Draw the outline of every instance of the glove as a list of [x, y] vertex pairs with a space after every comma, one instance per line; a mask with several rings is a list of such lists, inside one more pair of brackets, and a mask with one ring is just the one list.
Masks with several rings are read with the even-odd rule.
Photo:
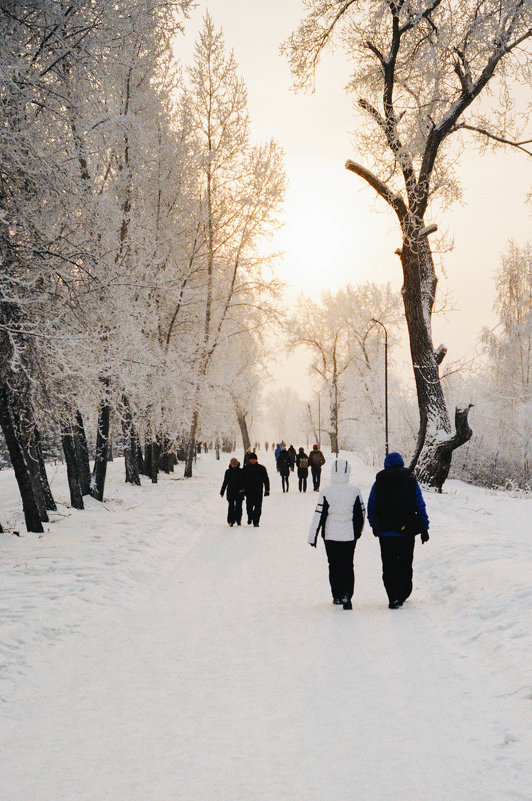
[[220, 495], [222, 498], [224, 493], [222, 491], [221, 493], [220, 491]]
[[423, 544], [429, 540], [429, 534], [427, 531], [423, 531], [422, 533], [421, 531], [421, 540], [422, 544]]
[[268, 497], [270, 493], [268, 492], [270, 491], [265, 491], [264, 495], [266, 496], [264, 497]]
[[312, 546], [310, 547], [316, 548], [316, 542], [312, 543], [308, 543]]

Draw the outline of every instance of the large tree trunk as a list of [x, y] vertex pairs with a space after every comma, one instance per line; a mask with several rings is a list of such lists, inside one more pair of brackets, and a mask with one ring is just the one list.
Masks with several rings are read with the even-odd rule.
[[416, 470], [416, 474], [421, 482], [430, 486], [436, 487], [440, 492], [443, 485], [448, 476], [451, 465], [452, 455], [453, 451], [468, 441], [471, 437], [473, 433], [468, 423], [468, 414], [471, 404], [465, 408], [456, 408], [455, 413], [455, 434], [446, 440], [435, 445], [434, 450], [434, 459], [429, 464], [430, 472], [425, 468], [426, 462], [419, 460]]
[[137, 469], [139, 474], [145, 474], [144, 460], [140, 443], [138, 436], [135, 431], [134, 437], [135, 443], [135, 447], [134, 454], [135, 452], [136, 463]]
[[459, 416], [460, 424], [453, 435], [439, 375], [439, 366], [447, 351], [442, 347], [435, 350], [432, 342], [431, 317], [437, 283], [431, 251], [421, 222], [416, 228], [404, 231], [403, 247], [400, 256], [403, 268], [404, 281], [402, 291], [410, 344], [410, 349], [415, 379], [420, 419], [420, 424], [416, 449], [410, 465], [421, 482], [440, 491], [449, 473], [452, 451], [469, 440], [472, 433], [467, 423], [467, 409]]
[[199, 413], [197, 409], [193, 413], [191, 426], [186, 444], [185, 460], [184, 477], [192, 477], [192, 468], [195, 456], [196, 448], [196, 443], [199, 421]]
[[99, 409], [95, 459], [92, 476], [91, 487], [91, 496], [97, 500], [103, 502], [106, 473], [110, 424], [110, 406], [105, 398], [101, 403]]
[[39, 475], [43, 490], [44, 496], [45, 506], [48, 511], [57, 511], [57, 507], [51, 491], [50, 485], [47, 476], [45, 463], [42, 451], [40, 434], [38, 429], [35, 427], [33, 431], [33, 435]]
[[137, 456], [137, 451], [138, 443], [133, 424], [131, 410], [127, 398], [123, 395], [123, 407], [121, 420], [124, 443], [125, 482], [138, 486], [141, 485], [138, 467]]
[[83, 496], [79, 478], [75, 439], [70, 425], [66, 424], [63, 426], [62, 441], [62, 445], [66, 463], [71, 503], [72, 507], [80, 510], [84, 509]]
[[27, 465], [17, 429], [14, 423], [11, 411], [11, 400], [10, 393], [3, 385], [0, 389], [0, 424], [2, 428], [22, 500], [25, 521], [28, 532], [39, 533], [44, 532], [33, 485]]
[[85, 431], [82, 415], [77, 409], [75, 423], [72, 428], [72, 433], [74, 440], [75, 452], [78, 477], [81, 490], [83, 496], [90, 495], [91, 489], [91, 476], [88, 446]]
[[171, 443], [168, 437], [164, 436], [162, 439], [161, 451], [159, 461], [160, 469], [167, 474], [173, 473], [176, 462], [176, 457], [172, 450]]
[[144, 445], [143, 471], [143, 475], [150, 477], [152, 473], [152, 463], [153, 451], [151, 447], [151, 439], [147, 436]]
[[157, 483], [158, 479], [159, 465], [160, 450], [160, 446], [157, 441], [152, 439], [149, 446], [151, 455], [150, 458], [150, 476], [152, 483]]
[[238, 402], [239, 401], [234, 400], [234, 405], [237, 418], [242, 438], [244, 453], [251, 447], [251, 444], [247, 422], [245, 413]]
[[330, 397], [330, 429], [329, 434], [330, 440], [331, 452], [338, 456], [339, 451], [338, 432], [338, 414], [337, 391], [337, 385], [333, 384], [333, 388]]
[[44, 487], [42, 482], [34, 436], [34, 423], [32, 417], [32, 412], [29, 407], [12, 396], [11, 408], [11, 412], [14, 424], [18, 432], [18, 438], [24, 454], [24, 458], [33, 487], [34, 491], [34, 495], [39, 511], [40, 517], [42, 522], [49, 522]]

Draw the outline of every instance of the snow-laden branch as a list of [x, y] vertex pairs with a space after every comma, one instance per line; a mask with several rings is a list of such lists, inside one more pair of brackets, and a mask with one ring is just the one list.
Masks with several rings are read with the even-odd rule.
[[362, 178], [393, 208], [402, 223], [407, 214], [407, 207], [402, 197], [398, 194], [394, 192], [371, 171], [363, 166], [352, 160], [348, 159], [345, 164], [345, 168]]

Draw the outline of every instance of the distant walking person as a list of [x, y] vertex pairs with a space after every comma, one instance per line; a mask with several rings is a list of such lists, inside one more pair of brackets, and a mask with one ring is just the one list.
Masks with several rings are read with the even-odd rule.
[[420, 533], [422, 544], [429, 540], [429, 521], [420, 487], [411, 472], [405, 468], [402, 456], [395, 451], [387, 455], [384, 461], [384, 469], [377, 474], [368, 501], [368, 519], [375, 535], [379, 538], [383, 571], [383, 583], [388, 596], [390, 609], [399, 609], [412, 592], [414, 544], [416, 534]]
[[274, 456], [276, 461], [277, 461], [279, 454], [282, 448], [280, 443], [277, 443], [275, 447]]
[[233, 457], [230, 460], [229, 467], [225, 472], [224, 480], [219, 494], [223, 497], [225, 490], [228, 503], [228, 508], [227, 523], [232, 527], [235, 523], [239, 526], [241, 525], [242, 511], [242, 507], [244, 496], [244, 489], [243, 472], [237, 459]]
[[302, 446], [300, 447], [296, 459], [298, 482], [298, 487], [300, 492], [306, 492], [307, 487], [308, 469], [309, 459]]
[[287, 451], [289, 455], [290, 459], [290, 469], [293, 473], [294, 469], [296, 460], [296, 451], [293, 445], [292, 444], [288, 447]]
[[248, 519], [248, 525], [252, 524], [258, 528], [261, 515], [262, 507], [263, 491], [265, 496], [269, 496], [270, 484], [268, 474], [266, 468], [258, 463], [257, 455], [254, 453], [250, 453], [248, 463], [243, 469], [243, 475], [244, 489], [246, 500], [246, 507]]
[[321, 469], [326, 460], [323, 454], [316, 443], [309, 455], [309, 462], [311, 470], [313, 483], [313, 491], [319, 491], [321, 478]]
[[282, 448], [279, 453], [277, 460], [277, 468], [282, 480], [282, 489], [283, 493], [289, 491], [289, 476], [291, 468], [291, 462], [290, 455], [286, 448]]
[[252, 448], [248, 447], [245, 452], [243, 462], [243, 467], [246, 467], [249, 462], [249, 459], [252, 452]]
[[323, 537], [329, 565], [329, 578], [334, 604], [342, 604], [345, 610], [352, 609], [352, 599], [354, 588], [354, 552], [356, 543], [362, 532], [365, 514], [364, 503], [359, 489], [349, 483], [351, 468], [346, 459], [335, 459], [331, 469], [331, 485], [321, 492], [312, 521], [308, 541], [315, 548], [319, 531]]

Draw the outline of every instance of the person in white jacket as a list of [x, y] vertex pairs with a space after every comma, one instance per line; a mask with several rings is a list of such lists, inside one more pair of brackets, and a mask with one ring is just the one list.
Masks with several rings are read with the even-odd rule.
[[354, 553], [356, 542], [361, 535], [365, 517], [365, 509], [360, 490], [349, 482], [351, 471], [350, 464], [344, 458], [337, 458], [331, 468], [331, 484], [321, 492], [313, 517], [308, 539], [309, 543], [315, 548], [320, 530], [324, 540], [329, 566], [329, 578], [334, 604], [342, 604], [344, 609], [352, 609], [352, 597], [354, 589]]

